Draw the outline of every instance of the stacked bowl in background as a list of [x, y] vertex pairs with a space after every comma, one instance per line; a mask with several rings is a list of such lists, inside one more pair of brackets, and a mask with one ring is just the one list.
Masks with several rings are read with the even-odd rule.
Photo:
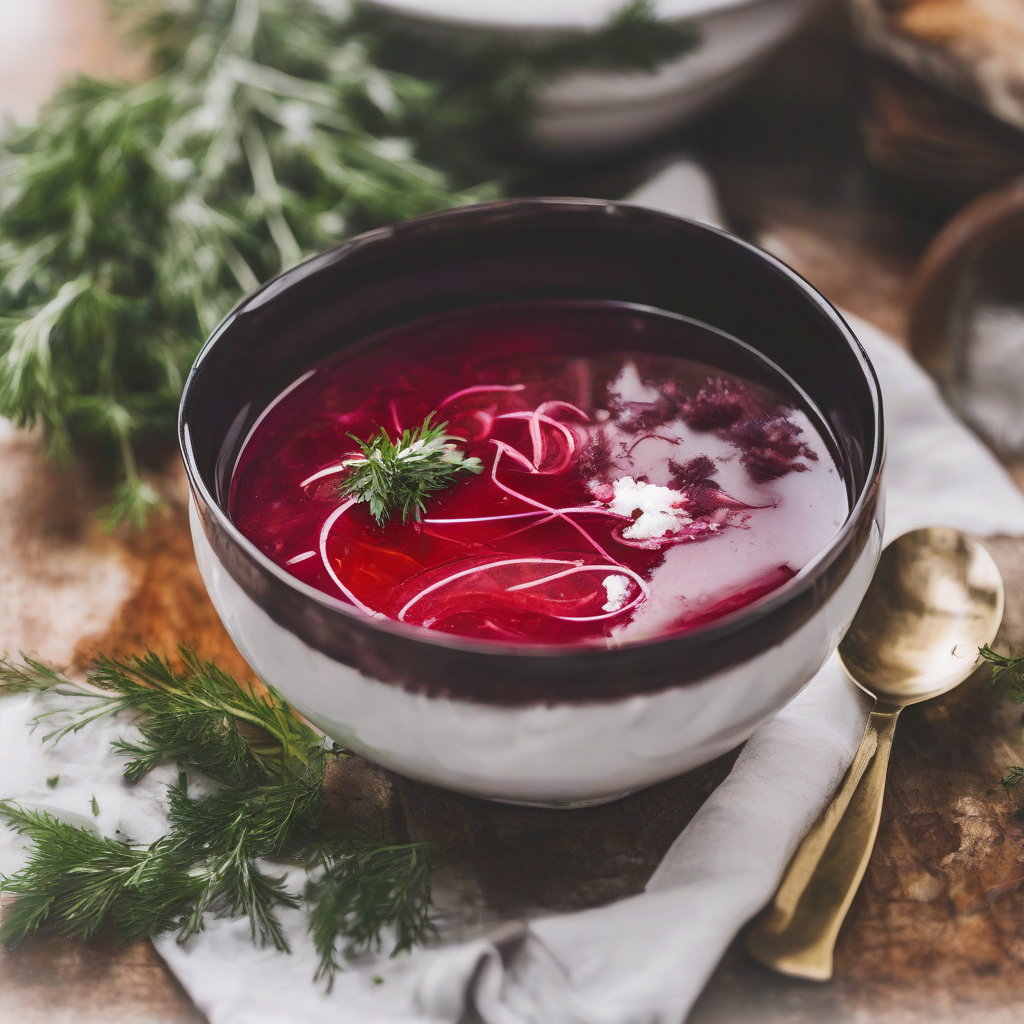
[[[643, 142], [691, 118], [746, 77], [769, 51], [795, 29], [814, 0], [657, 0], [654, 7], [660, 17], [693, 25], [701, 39], [696, 49], [650, 73], [574, 73], [547, 84], [541, 94], [541, 111], [532, 131], [536, 146], [551, 158], [572, 158], [607, 153]], [[621, 6], [621, 0], [374, 0], [377, 4], [420, 24], [430, 34], [446, 33], [465, 41], [502, 32], [541, 43], [563, 35], [596, 30]]]

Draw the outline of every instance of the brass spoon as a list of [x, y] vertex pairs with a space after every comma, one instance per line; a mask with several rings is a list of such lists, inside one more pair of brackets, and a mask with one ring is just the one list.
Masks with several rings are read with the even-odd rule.
[[838, 652], [852, 680], [875, 699], [859, 749], [839, 789], [793, 857], [771, 904], [759, 915], [747, 937], [747, 949], [760, 962], [784, 974], [822, 982], [831, 979], [835, 940], [868, 864], [878, 828], [891, 745], [899, 712], [906, 706], [946, 693], [968, 678], [979, 664], [978, 648], [993, 641], [1003, 616], [1004, 594], [1000, 572], [986, 549], [975, 538], [954, 529], [931, 527], [906, 533], [886, 547], [865, 597]]

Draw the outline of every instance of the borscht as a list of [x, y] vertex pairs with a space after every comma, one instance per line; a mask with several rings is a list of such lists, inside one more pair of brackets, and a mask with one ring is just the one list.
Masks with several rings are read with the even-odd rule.
[[743, 608], [786, 583], [830, 543], [849, 513], [848, 492], [823, 418], [787, 376], [754, 349], [701, 323], [640, 305], [577, 300], [525, 302], [463, 309], [395, 328], [351, 346], [284, 387], [248, 433], [232, 477], [229, 514], [246, 538], [295, 578], [370, 615], [462, 637], [505, 644], [617, 645], [699, 628]]

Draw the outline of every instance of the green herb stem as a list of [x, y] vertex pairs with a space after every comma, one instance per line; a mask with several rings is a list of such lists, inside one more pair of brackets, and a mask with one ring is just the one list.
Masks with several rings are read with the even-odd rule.
[[414, 430], [404, 430], [398, 440], [393, 442], [382, 427], [378, 435], [365, 442], [350, 434], [360, 447], [361, 454], [344, 462], [349, 471], [340, 486], [340, 495], [368, 503], [372, 514], [380, 525], [384, 525], [394, 513], [400, 512], [402, 522], [420, 519], [427, 499], [431, 494], [450, 487], [461, 472], [479, 474], [484, 470], [480, 458], [466, 456], [452, 442], [460, 439], [445, 433], [447, 422], [432, 425], [432, 413]]
[[987, 644], [979, 650], [979, 654], [991, 667], [989, 682], [990, 689], [1018, 704], [1024, 702], [1024, 655], [1017, 655], [1012, 651], [1006, 655], [1000, 654]]
[[321, 961], [315, 977], [327, 979], [329, 988], [337, 971], [341, 968], [337, 946], [339, 937], [345, 937], [354, 952], [380, 949], [382, 928], [386, 922], [396, 932], [392, 956], [409, 950], [435, 933], [430, 914], [431, 872], [437, 853], [433, 845], [424, 843], [384, 844], [368, 834], [352, 831], [315, 850], [307, 865], [319, 869], [321, 873], [307, 884], [304, 896], [311, 907], [309, 929]]

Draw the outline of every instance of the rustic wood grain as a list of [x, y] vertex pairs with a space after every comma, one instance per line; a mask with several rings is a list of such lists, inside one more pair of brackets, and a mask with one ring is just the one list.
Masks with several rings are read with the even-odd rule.
[[860, 132], [861, 104], [856, 54], [841, 4], [832, 0], [820, 0], [816, 14], [799, 34], [783, 46], [763, 72], [700, 123], [691, 133], [696, 151], [714, 177], [731, 228], [779, 256], [838, 305], [861, 316], [900, 339], [904, 335], [907, 295], [911, 277], [924, 247], [949, 214], [947, 210], [934, 207], [899, 189], [866, 160]]
[[863, 66], [865, 107], [862, 125], [866, 152], [874, 164], [918, 188], [926, 189], [958, 206], [984, 191], [1024, 173], [1024, 133], [1001, 122], [978, 107], [927, 83], [884, 60], [866, 59]]
[[47, 465], [42, 455], [42, 442], [38, 434], [16, 431], [8, 424], [0, 424], [0, 567], [0, 650], [33, 652], [61, 664], [69, 663], [78, 637], [105, 628], [135, 587], [134, 569], [115, 540], [104, 536], [92, 512], [101, 497], [81, 468]]
[[0, 1015], [6, 1024], [201, 1024], [205, 1020], [147, 940], [123, 947], [106, 934], [87, 945], [70, 942], [54, 935], [41, 935], [22, 944], [17, 950], [0, 954]]
[[615, 802], [587, 809], [562, 811], [505, 805], [452, 793], [395, 776], [394, 781], [410, 838], [435, 840], [441, 847], [447, 865], [456, 877], [471, 878], [479, 888], [486, 908], [507, 917], [546, 911], [570, 911], [605, 904], [640, 891], [677, 835], [731, 768], [737, 750], [703, 767]]
[[[130, 568], [136, 581], [133, 593], [120, 614], [102, 631], [85, 635], [74, 648], [72, 665], [84, 670], [100, 652], [116, 658], [149, 648], [173, 660], [181, 643], [194, 644], [205, 658], [218, 661], [225, 669], [241, 679], [252, 679], [253, 673], [231, 641], [218, 618], [202, 582], [194, 556], [185, 503], [173, 500], [166, 513], [153, 516], [145, 532], [119, 527], [115, 537], [122, 558]], [[176, 458], [163, 479], [162, 493], [174, 495], [185, 487], [185, 471]]]

